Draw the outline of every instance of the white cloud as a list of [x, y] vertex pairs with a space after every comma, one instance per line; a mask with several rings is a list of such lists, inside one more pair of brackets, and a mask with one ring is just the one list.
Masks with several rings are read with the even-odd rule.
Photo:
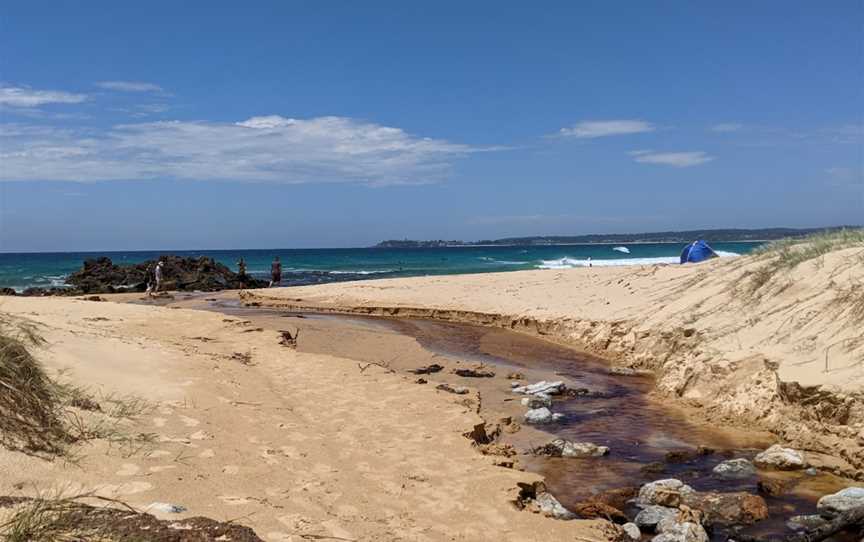
[[639, 120], [607, 120], [603, 121], [583, 121], [576, 124], [571, 127], [561, 128], [560, 135], [569, 137], [584, 138], [593, 138], [640, 133], [651, 132], [656, 129], [652, 124]]
[[0, 106], [5, 106], [19, 108], [35, 108], [43, 105], [60, 103], [63, 104], [74, 104], [83, 102], [87, 100], [87, 96], [83, 94], [78, 94], [61, 91], [47, 90], [38, 90], [22, 87], [0, 86]]
[[739, 123], [720, 123], [712, 126], [710, 128], [711, 131], [723, 133], [734, 132], [742, 130], [744, 127], [744, 125]]
[[656, 152], [648, 150], [638, 150], [629, 152], [636, 162], [654, 164], [665, 165], [682, 168], [694, 166], [706, 163], [715, 159], [715, 158], [702, 151], [684, 152]]
[[104, 81], [96, 83], [96, 86], [108, 90], [123, 92], [133, 92], [156, 93], [160, 94], [164, 93], [163, 88], [155, 84], [145, 82], [123, 81]]
[[488, 150], [436, 139], [416, 137], [399, 129], [342, 117], [322, 117], [307, 119], [292, 119], [279, 116], [263, 116], [235, 123], [172, 121], [119, 125], [107, 130], [74, 130], [32, 125], [9, 124], [0, 126], [0, 180], [36, 180], [95, 181], [164, 178], [205, 180], [209, 179], [289, 183], [344, 181], [378, 185], [434, 182], [446, 177], [454, 159], [472, 152]]

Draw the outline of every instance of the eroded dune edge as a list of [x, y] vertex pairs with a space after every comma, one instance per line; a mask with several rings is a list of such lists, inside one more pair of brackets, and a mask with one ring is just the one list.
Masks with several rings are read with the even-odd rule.
[[241, 293], [244, 302], [292, 309], [402, 317], [417, 317], [501, 327], [561, 342], [630, 367], [649, 369], [657, 376], [657, 393], [698, 406], [708, 420], [770, 430], [791, 445], [808, 451], [819, 466], [846, 476], [864, 480], [864, 367], [864, 242], [854, 239], [779, 245], [753, 256], [716, 260], [696, 266], [649, 266], [634, 268], [597, 268], [400, 279]]

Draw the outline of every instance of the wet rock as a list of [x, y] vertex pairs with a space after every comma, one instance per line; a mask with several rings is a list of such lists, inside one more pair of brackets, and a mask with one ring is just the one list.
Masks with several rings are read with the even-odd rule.
[[8, 287], [2, 287], [4, 288], [0, 288], [0, 296], [16, 296], [17, 294], [16, 290], [13, 289]]
[[612, 522], [621, 524], [629, 522], [629, 518], [620, 510], [603, 502], [591, 501], [587, 501], [578, 504], [573, 508], [573, 512], [580, 517], [584, 519], [605, 519]]
[[685, 463], [698, 458], [714, 454], [715, 450], [704, 446], [700, 446], [695, 449], [678, 450], [670, 451], [665, 454], [664, 459], [667, 463]]
[[512, 390], [515, 393], [530, 395], [538, 394], [555, 395], [561, 395], [566, 389], [565, 384], [561, 381], [555, 381], [549, 382], [545, 381], [541, 381], [530, 385], [517, 387]]
[[757, 491], [762, 494], [768, 496], [779, 496], [787, 493], [794, 484], [794, 480], [770, 479], [767, 478], [757, 481]]
[[716, 475], [725, 479], [737, 479], [748, 478], [755, 475], [756, 470], [754, 465], [749, 460], [742, 458], [737, 458], [724, 461], [715, 466], [711, 471]]
[[808, 466], [804, 453], [790, 448], [786, 448], [779, 445], [774, 445], [757, 455], [754, 459], [754, 464], [759, 468], [771, 470], [797, 470], [806, 468]]
[[751, 524], [769, 517], [767, 504], [762, 497], [744, 492], [729, 492], [725, 493], [713, 492], [695, 492], [683, 496], [682, 500], [683, 504], [702, 513], [703, 523], [707, 525], [726, 525]]
[[545, 394], [537, 394], [526, 397], [521, 400], [521, 405], [527, 407], [530, 409], [535, 409], [544, 407], [548, 408], [552, 406], [552, 402], [551, 397]]
[[828, 518], [833, 518], [853, 508], [864, 506], [864, 487], [849, 487], [832, 494], [826, 495], [819, 499], [817, 506], [817, 510], [821, 516]]
[[637, 515], [634, 521], [639, 528], [650, 532], [654, 532], [658, 524], [665, 519], [674, 518], [677, 516], [677, 509], [655, 505], [647, 505]]
[[652, 542], [709, 542], [708, 536], [704, 528], [699, 523], [689, 522], [674, 522], [665, 527], [661, 533], [652, 538]]
[[573, 442], [562, 439], [556, 439], [544, 445], [536, 448], [531, 451], [537, 455], [544, 455], [554, 457], [586, 458], [589, 457], [600, 457], [609, 454], [609, 448], [604, 446], [599, 446], [595, 444], [587, 442]]
[[640, 468], [640, 472], [648, 474], [657, 474], [665, 472], [666, 468], [665, 464], [661, 462], [652, 462], [644, 465]]
[[566, 509], [555, 497], [548, 493], [543, 482], [536, 482], [530, 483], [516, 482], [519, 489], [519, 493], [515, 501], [517, 507], [558, 519], [570, 520], [576, 517], [574, 513]]
[[625, 487], [607, 490], [592, 497], [591, 501], [601, 502], [622, 510], [625, 509], [638, 493], [639, 489], [638, 487]]
[[[225, 266], [207, 257], [198, 258], [164, 255], [157, 259], [164, 262], [163, 272], [165, 288], [171, 290], [194, 291], [214, 291], [228, 289], [255, 288], [268, 286], [266, 281], [235, 273]], [[108, 257], [86, 260], [82, 268], [68, 277], [67, 283], [76, 287], [83, 293], [109, 293], [117, 291], [144, 291], [147, 283], [147, 270], [157, 262], [155, 260], [129, 265], [116, 265]]]
[[797, 531], [802, 531], [814, 529], [824, 526], [829, 521], [819, 515], [797, 515], [799, 516], [794, 516], [789, 519], [786, 524], [789, 529]]
[[622, 529], [627, 536], [631, 541], [639, 541], [641, 538], [641, 532], [638, 526], [635, 523], [629, 522], [622, 525]]
[[447, 392], [460, 395], [468, 394], [469, 392], [468, 388], [460, 386], [453, 387], [448, 384], [444, 383], [445, 384], [439, 384], [436, 389]]
[[676, 479], [664, 479], [648, 483], [642, 486], [637, 497], [637, 504], [648, 505], [657, 505], [671, 507], [676, 507], [680, 505], [684, 496], [695, 492], [691, 487]]
[[563, 415], [557, 413], [553, 414], [547, 407], [540, 407], [542, 408], [531, 409], [524, 414], [524, 419], [525, 423], [534, 424], [545, 424], [554, 422], [563, 418]]

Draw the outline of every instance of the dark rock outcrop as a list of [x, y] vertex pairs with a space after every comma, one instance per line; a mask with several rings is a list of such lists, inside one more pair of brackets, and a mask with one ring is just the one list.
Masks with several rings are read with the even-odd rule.
[[[246, 275], [242, 276], [232, 271], [224, 265], [208, 257], [193, 258], [170, 255], [164, 255], [158, 259], [164, 262], [163, 273], [163, 289], [186, 291], [215, 291], [227, 289], [258, 288], [267, 286], [267, 282]], [[82, 269], [69, 276], [66, 282], [82, 293], [109, 293], [127, 291], [145, 291], [147, 284], [147, 271], [157, 262], [152, 260], [137, 264], [125, 265], [118, 265], [105, 256], [95, 259], [85, 261]]]

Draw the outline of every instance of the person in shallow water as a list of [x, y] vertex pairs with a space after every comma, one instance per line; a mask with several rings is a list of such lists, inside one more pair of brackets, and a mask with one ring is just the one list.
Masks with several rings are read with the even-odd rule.
[[150, 263], [145, 272], [146, 288], [145, 293], [151, 297], [154, 284], [154, 276], [153, 278], [154, 270], [154, 264]]
[[281, 282], [282, 269], [280, 260], [278, 256], [275, 256], [273, 262], [271, 265], [271, 280], [268, 287], [278, 286]]

